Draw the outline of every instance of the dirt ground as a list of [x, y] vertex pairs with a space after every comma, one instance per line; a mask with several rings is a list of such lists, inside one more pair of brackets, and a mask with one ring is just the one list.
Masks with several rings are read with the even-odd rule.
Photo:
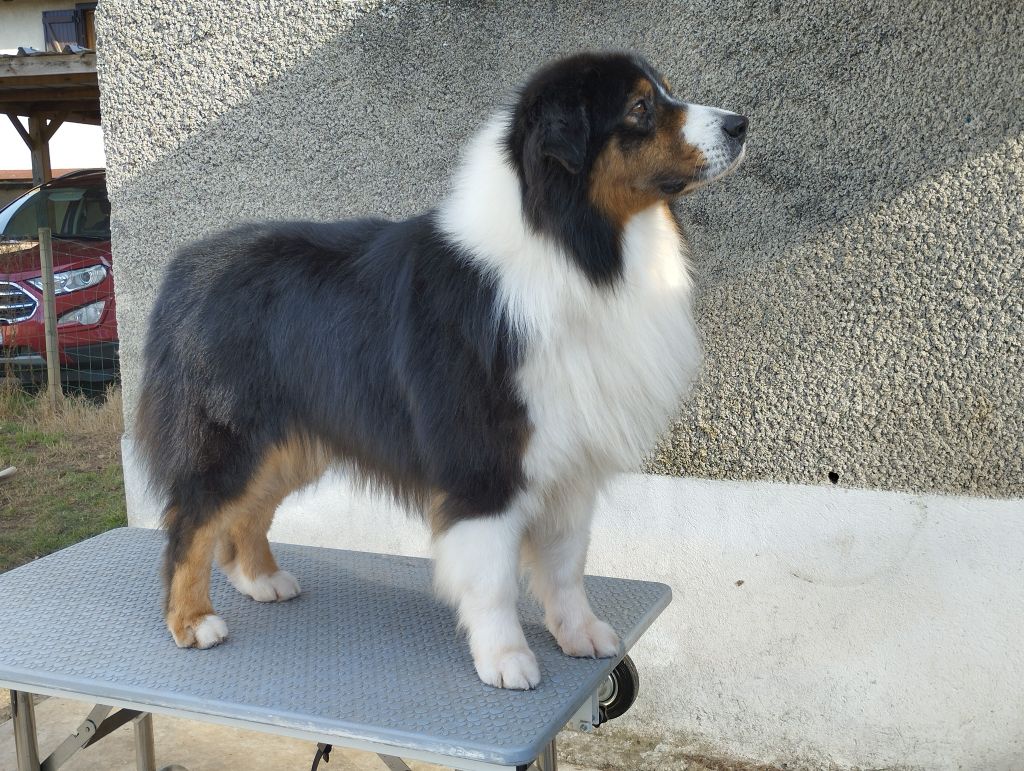
[[563, 732], [559, 740], [559, 755], [562, 760], [576, 765], [591, 767], [600, 771], [804, 771], [795, 767], [780, 767], [754, 763], [733, 758], [717, 756], [713, 753], [702, 751], [680, 737], [646, 736], [610, 723], [593, 733]]

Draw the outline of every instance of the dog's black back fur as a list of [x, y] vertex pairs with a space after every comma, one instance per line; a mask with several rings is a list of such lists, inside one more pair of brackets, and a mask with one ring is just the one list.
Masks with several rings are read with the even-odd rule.
[[[518, 354], [517, 338], [497, 308], [494, 285], [436, 230], [431, 214], [397, 223], [374, 219], [332, 223], [286, 223], [245, 226], [187, 246], [172, 259], [151, 317], [146, 346], [146, 362], [135, 432], [148, 464], [153, 485], [167, 498], [167, 516], [184, 517], [171, 532], [188, 533], [243, 491], [266, 451], [294, 435], [318, 442], [403, 499], [420, 501], [437, 490], [445, 492], [448, 516], [500, 512], [522, 483], [521, 455], [528, 433], [526, 410], [516, 391], [513, 374]], [[175, 562], [177, 546], [171, 541], [168, 564]]]

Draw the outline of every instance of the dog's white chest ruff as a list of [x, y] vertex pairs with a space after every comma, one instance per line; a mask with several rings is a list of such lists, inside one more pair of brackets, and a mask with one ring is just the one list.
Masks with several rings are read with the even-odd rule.
[[532, 230], [522, 217], [520, 184], [499, 148], [508, 117], [498, 115], [472, 142], [449, 199], [439, 212], [439, 226], [472, 255], [475, 263], [493, 279], [510, 324], [526, 345], [517, 381], [527, 406], [532, 429], [524, 463], [527, 478], [538, 483], [587, 472], [599, 477], [613, 471], [634, 468], [668, 424], [699, 365], [699, 343], [691, 315], [691, 281], [685, 264], [685, 247], [666, 207], [657, 204], [633, 217], [623, 231], [623, 275], [604, 287], [595, 286], [553, 240]]
[[589, 468], [600, 473], [634, 468], [669, 423], [699, 364], [699, 345], [690, 309], [691, 282], [686, 270], [681, 240], [666, 211], [657, 206], [634, 217], [624, 232], [624, 277], [609, 287], [595, 287], [560, 255], [552, 255], [555, 264], [565, 266], [561, 276], [548, 276], [546, 286], [534, 286], [530, 297], [522, 297], [523, 325], [529, 327], [524, 362], [519, 374], [519, 384], [529, 412], [533, 429], [525, 460], [527, 475], [535, 480], [550, 479]]

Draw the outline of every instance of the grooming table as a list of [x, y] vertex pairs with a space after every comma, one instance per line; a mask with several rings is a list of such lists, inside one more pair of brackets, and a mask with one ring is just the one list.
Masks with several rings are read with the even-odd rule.
[[[597, 694], [620, 661], [571, 658], [562, 654], [543, 625], [541, 608], [524, 596], [519, 605], [527, 638], [540, 663], [542, 684], [527, 692], [494, 689], [477, 680], [465, 638], [457, 632], [453, 611], [432, 596], [430, 560], [274, 543], [273, 549], [282, 566], [298, 577], [303, 593], [285, 603], [258, 603], [240, 594], [215, 569], [211, 592], [214, 606], [228, 624], [229, 640], [212, 650], [177, 649], [161, 616], [160, 560], [165, 536], [157, 530], [121, 527], [0, 575], [0, 686], [11, 688], [19, 771], [55, 770], [67, 757], [129, 721], [134, 721], [138, 769], [155, 770], [151, 716], [152, 712], [306, 739], [316, 743], [377, 752], [391, 769], [408, 768], [399, 758], [427, 761], [463, 771], [524, 770], [534, 762], [545, 771], [555, 771], [554, 739], [567, 723], [586, 731], [599, 722]], [[621, 633], [624, 655], [671, 600], [671, 590], [664, 584], [587, 576], [586, 587], [596, 613]], [[77, 730], [40, 765], [30, 692], [86, 700], [99, 704]]]

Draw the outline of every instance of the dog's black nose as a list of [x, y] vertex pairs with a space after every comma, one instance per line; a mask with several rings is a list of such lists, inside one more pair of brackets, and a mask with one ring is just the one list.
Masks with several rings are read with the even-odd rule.
[[748, 124], [748, 120], [745, 115], [731, 114], [723, 118], [721, 123], [723, 131], [731, 138], [742, 140], [744, 138]]

